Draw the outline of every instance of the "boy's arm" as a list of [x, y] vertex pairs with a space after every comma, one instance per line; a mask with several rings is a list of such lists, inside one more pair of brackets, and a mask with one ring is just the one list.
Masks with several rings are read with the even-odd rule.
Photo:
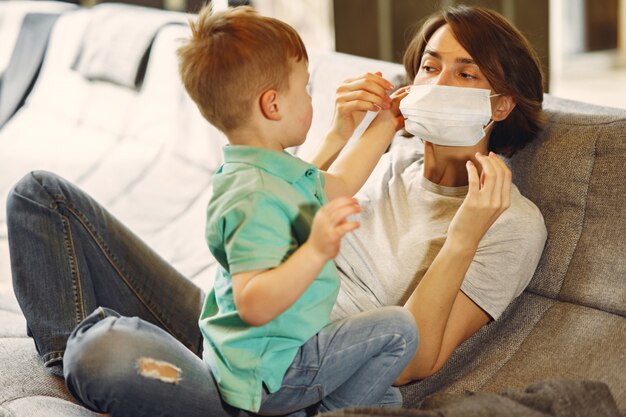
[[390, 110], [381, 110], [359, 139], [347, 150], [340, 154], [325, 174], [325, 191], [330, 199], [342, 196], [353, 197], [363, 185], [375, 167], [381, 157], [390, 145], [396, 131], [403, 126], [404, 120], [398, 109], [399, 102], [407, 94], [404, 88], [391, 95], [392, 101]]
[[367, 111], [377, 111], [381, 109], [389, 109], [392, 101], [387, 93], [395, 87], [383, 77], [381, 72], [367, 73], [344, 81], [337, 89], [335, 110], [331, 128], [320, 148], [315, 151], [316, 153], [309, 158], [305, 158], [320, 169], [325, 170], [333, 163], [367, 113]]
[[360, 208], [354, 199], [348, 198], [340, 198], [332, 201], [319, 209], [313, 221], [310, 235], [306, 242], [302, 245], [285, 261], [277, 267], [272, 269], [252, 271], [235, 274], [232, 278], [234, 301], [240, 317], [243, 321], [252, 326], [261, 326], [271, 321], [295, 303], [302, 295], [319, 274], [326, 263], [337, 255], [341, 238], [348, 232], [360, 226], [357, 222], [347, 222], [345, 217], [359, 212]]

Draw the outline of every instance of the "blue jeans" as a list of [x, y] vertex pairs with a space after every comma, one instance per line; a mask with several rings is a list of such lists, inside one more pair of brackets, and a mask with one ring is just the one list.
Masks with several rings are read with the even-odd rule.
[[[214, 393], [216, 384], [206, 363], [161, 329], [136, 317], [124, 317], [109, 309], [99, 308], [78, 326], [70, 337], [64, 359], [64, 370], [67, 386], [71, 393], [92, 410], [126, 416], [147, 416], [170, 415], [200, 416], [215, 415]], [[281, 389], [270, 395], [266, 390], [259, 415], [282, 415], [302, 410], [292, 415], [305, 416], [355, 405], [380, 405], [385, 397], [387, 406], [401, 406], [402, 400], [398, 389], [390, 385], [413, 356], [418, 341], [412, 316], [399, 307], [389, 307], [376, 311], [372, 311], [332, 323], [307, 342], [300, 350], [284, 377]]]
[[[13, 189], [7, 201], [7, 217], [14, 290], [27, 321], [28, 329], [45, 364], [56, 375], [66, 374], [68, 389], [86, 406], [96, 411], [122, 416], [151, 415], [189, 415], [234, 416], [242, 413], [223, 403], [207, 365], [201, 360], [202, 338], [197, 323], [204, 296], [201, 290], [175, 270], [96, 202], [75, 186], [50, 173], [35, 172], [27, 175]], [[390, 308], [332, 324], [304, 346], [285, 377], [283, 387], [276, 393], [265, 395], [261, 411], [268, 414], [286, 413], [307, 407], [299, 415], [359, 404], [380, 404], [399, 405], [399, 391], [389, 386], [415, 353], [418, 336], [412, 317], [402, 309]], [[175, 383], [167, 380], [173, 371]]]

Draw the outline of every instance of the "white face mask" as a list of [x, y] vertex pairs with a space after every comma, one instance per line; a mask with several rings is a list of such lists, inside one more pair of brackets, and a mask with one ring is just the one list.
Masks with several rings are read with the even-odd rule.
[[486, 89], [459, 87], [440, 85], [414, 85], [410, 87], [408, 95], [400, 103], [400, 110], [405, 119], [405, 129], [410, 133], [424, 140], [435, 144], [447, 146], [472, 146], [479, 142], [485, 135], [485, 130], [492, 122], [492, 117], [490, 97], [499, 95], [490, 95], [490, 90]]

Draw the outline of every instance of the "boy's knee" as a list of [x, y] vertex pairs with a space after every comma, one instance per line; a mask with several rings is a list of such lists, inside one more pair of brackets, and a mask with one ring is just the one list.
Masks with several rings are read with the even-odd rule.
[[118, 373], [126, 367], [124, 363], [129, 361], [133, 353], [129, 341], [132, 337], [131, 331], [115, 324], [120, 318], [116, 313], [110, 314], [108, 309], [98, 308], [77, 326], [68, 339], [66, 350], [63, 359], [64, 378], [77, 378], [82, 379], [90, 375], [105, 379], [114, 373]]
[[13, 205], [14, 199], [20, 197], [25, 198], [36, 203], [47, 207], [51, 205], [54, 199], [44, 184], [53, 184], [59, 181], [61, 179], [54, 174], [46, 171], [32, 171], [27, 174], [16, 183], [8, 196], [7, 203], [7, 211], [10, 216]]
[[403, 338], [409, 345], [408, 350], [415, 352], [417, 348], [419, 338], [417, 325], [413, 316], [408, 310], [402, 307], [397, 307], [385, 307], [382, 312], [385, 328], [393, 332], [403, 336]]
[[417, 328], [415, 320], [412, 314], [406, 309], [402, 307], [393, 306], [383, 308], [385, 322], [391, 327], [403, 334], [417, 334]]

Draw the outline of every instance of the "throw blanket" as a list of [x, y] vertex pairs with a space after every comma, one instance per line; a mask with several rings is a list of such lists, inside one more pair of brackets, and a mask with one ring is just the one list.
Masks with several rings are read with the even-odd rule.
[[50, 33], [55, 22], [60, 14], [56, 13], [30, 13], [25, 15], [11, 58], [2, 79], [2, 88], [0, 88], [0, 128], [8, 121], [23, 104], [36, 79], [42, 64]]
[[74, 67], [86, 78], [92, 80], [104, 80], [132, 88], [138, 88], [143, 80], [143, 73], [151, 45], [159, 29], [168, 24], [186, 24], [188, 16], [182, 13], [175, 18], [171, 12], [164, 12], [160, 10], [129, 6], [124, 4], [106, 3], [94, 6], [90, 23], [85, 32], [84, 38]]
[[593, 381], [547, 380], [533, 384], [522, 390], [507, 390], [501, 393], [469, 392], [462, 394], [435, 394], [425, 399], [420, 409], [357, 407], [323, 414], [323, 417], [373, 417], [377, 416], [428, 417], [614, 417], [621, 417], [607, 384]]

